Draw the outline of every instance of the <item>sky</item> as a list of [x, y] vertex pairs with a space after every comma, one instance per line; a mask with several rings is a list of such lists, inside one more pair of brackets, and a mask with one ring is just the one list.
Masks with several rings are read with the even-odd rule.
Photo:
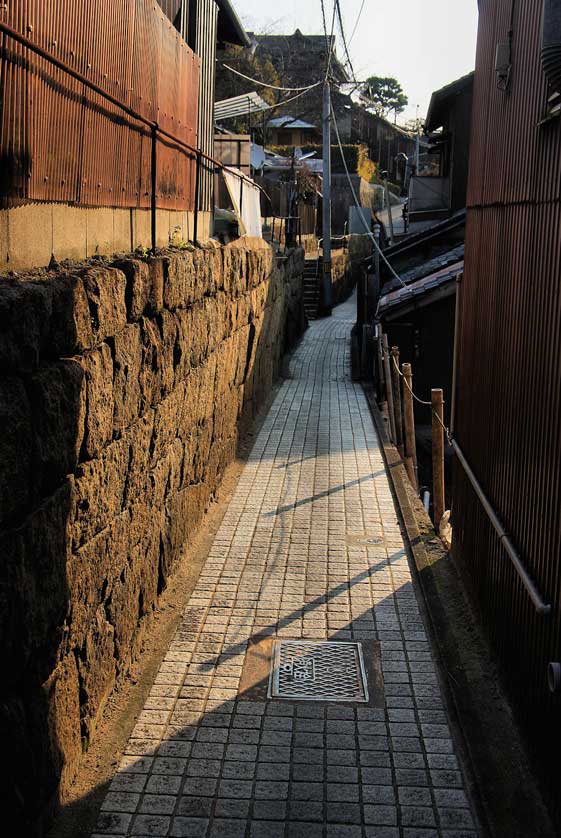
[[[360, 80], [372, 75], [397, 77], [409, 99], [409, 105], [399, 118], [400, 123], [415, 117], [417, 104], [421, 118], [426, 115], [432, 92], [474, 69], [477, 26], [477, 0], [430, 0], [429, 4], [414, 0], [366, 0], [355, 34], [349, 42], [363, 0], [340, 0], [347, 41], [356, 76]], [[320, 0], [282, 0], [277, 4], [262, 0], [234, 0], [234, 5], [246, 28], [258, 33], [291, 34], [297, 27], [305, 34], [319, 34], [323, 33]], [[334, 0], [325, 0], [329, 21]], [[337, 37], [337, 56], [343, 56], [341, 38]]]

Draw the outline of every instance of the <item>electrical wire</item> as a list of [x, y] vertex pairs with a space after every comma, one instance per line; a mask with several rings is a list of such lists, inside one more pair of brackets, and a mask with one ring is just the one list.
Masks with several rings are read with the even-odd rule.
[[[269, 104], [266, 108], [262, 108], [259, 112], [263, 112], [271, 110], [279, 107], [289, 103], [298, 99], [317, 87], [317, 84], [309, 88], [304, 89], [303, 91], [293, 96], [274, 104], [270, 105]], [[320, 83], [323, 84], [323, 82]]]
[[362, 13], [366, 2], [366, 0], [362, 0], [362, 3], [358, 13], [357, 18], [350, 37], [348, 43], [349, 47], [351, 43], [357, 30]]
[[325, 82], [329, 77], [331, 64], [335, 49], [334, 34], [336, 14], [336, 0], [334, 0], [331, 28], [331, 34], [328, 36], [325, 11], [325, 4], [324, 0], [320, 0], [321, 4], [323, 26], [326, 43], [327, 58], [325, 76]]
[[344, 29], [342, 14], [340, 4], [340, 0], [335, 0], [335, 6], [337, 13], [339, 28], [345, 52], [347, 59], [347, 64], [350, 70], [353, 81], [356, 83], [356, 77], [350, 56], [345, 34]]
[[[345, 158], [341, 141], [337, 122], [333, 107], [331, 107], [331, 113], [342, 160], [346, 175], [357, 209], [363, 210], [358, 200], [355, 189], [350, 176]], [[408, 286], [396, 272], [384, 254], [364, 217], [361, 210], [359, 216], [367, 234], [370, 238], [381, 257], [390, 270], [395, 279], [397, 279], [403, 288]]]
[[221, 65], [226, 69], [238, 76], [257, 85], [271, 89], [287, 92], [305, 92], [318, 86], [323, 84], [323, 80], [321, 80], [305, 87], [286, 87], [274, 85], [255, 79], [242, 73], [226, 64]]

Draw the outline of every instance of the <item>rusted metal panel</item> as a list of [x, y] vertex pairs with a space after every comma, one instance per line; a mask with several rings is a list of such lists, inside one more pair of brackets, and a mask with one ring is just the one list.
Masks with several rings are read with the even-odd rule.
[[[498, 658], [507, 685], [534, 754], [538, 759], [555, 816], [561, 826], [561, 774], [557, 768], [561, 739], [561, 695], [548, 690], [547, 664], [561, 658], [561, 121], [540, 124], [545, 112], [547, 88], [540, 64], [542, 0], [481, 0], [473, 107], [464, 280], [462, 284], [455, 436], [490, 500], [503, 521], [542, 597], [553, 606], [551, 617], [539, 617], [461, 468], [456, 468], [453, 509], [455, 552]], [[499, 91], [494, 67], [496, 43], [507, 40], [513, 7], [513, 67], [509, 92]]]
[[[151, 128], [49, 62], [3, 34], [0, 73], [0, 150], [3, 174], [0, 178], [0, 200], [4, 206], [31, 201], [59, 201], [87, 206], [149, 207], [151, 203]], [[161, 7], [148, 0], [74, 0], [70, 5], [62, 0], [11, 0], [0, 13], [1, 20], [149, 121], [153, 121], [193, 148], [197, 143], [199, 58], [190, 50]], [[194, 154], [160, 136], [157, 157], [157, 207], [191, 211], [194, 206]]]

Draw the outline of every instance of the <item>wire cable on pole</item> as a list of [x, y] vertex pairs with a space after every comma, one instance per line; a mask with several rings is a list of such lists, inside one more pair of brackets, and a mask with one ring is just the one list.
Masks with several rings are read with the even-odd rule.
[[226, 69], [238, 76], [257, 85], [268, 88], [269, 89], [287, 92], [305, 92], [318, 86], [323, 84], [323, 80], [321, 80], [305, 87], [286, 87], [274, 85], [255, 79], [231, 67], [227, 64], [221, 65]]
[[347, 63], [350, 70], [353, 81], [356, 83], [356, 77], [350, 56], [345, 34], [344, 29], [342, 14], [340, 6], [340, 0], [335, 0], [335, 8], [337, 12], [338, 23], [341, 36], [345, 53], [347, 58]]
[[334, 0], [331, 28], [331, 34], [328, 36], [325, 11], [325, 4], [324, 0], [321, 0], [322, 19], [326, 44], [327, 60], [326, 64], [325, 79], [323, 80], [327, 81], [330, 74], [331, 64], [335, 47], [334, 34], [336, 14], [337, 7], [336, 0]]
[[362, 13], [366, 2], [366, 0], [362, 0], [362, 3], [358, 13], [357, 18], [350, 37], [348, 43], [349, 47], [351, 43], [357, 30]]

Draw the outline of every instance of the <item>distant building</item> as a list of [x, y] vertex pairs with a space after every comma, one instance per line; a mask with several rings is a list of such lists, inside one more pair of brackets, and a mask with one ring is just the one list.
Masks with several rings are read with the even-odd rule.
[[321, 132], [312, 124], [300, 119], [289, 116], [282, 116], [270, 119], [266, 125], [266, 133], [267, 145], [288, 146], [300, 147], [304, 145], [316, 143], [321, 140]]
[[368, 148], [370, 159], [377, 164], [379, 171], [388, 171], [389, 179], [402, 185], [405, 178], [405, 162], [402, 155], [408, 158], [409, 162], [413, 163], [416, 150], [416, 139], [414, 135], [388, 120], [369, 111], [355, 102], [351, 102], [350, 111], [351, 116], [349, 133], [345, 136], [345, 140], [351, 143], [365, 144]]
[[474, 74], [473, 72], [433, 93], [425, 125], [429, 143], [427, 154], [423, 157], [424, 169], [411, 179], [409, 195], [409, 219], [411, 223], [433, 219], [444, 219], [465, 207], [467, 184]]

